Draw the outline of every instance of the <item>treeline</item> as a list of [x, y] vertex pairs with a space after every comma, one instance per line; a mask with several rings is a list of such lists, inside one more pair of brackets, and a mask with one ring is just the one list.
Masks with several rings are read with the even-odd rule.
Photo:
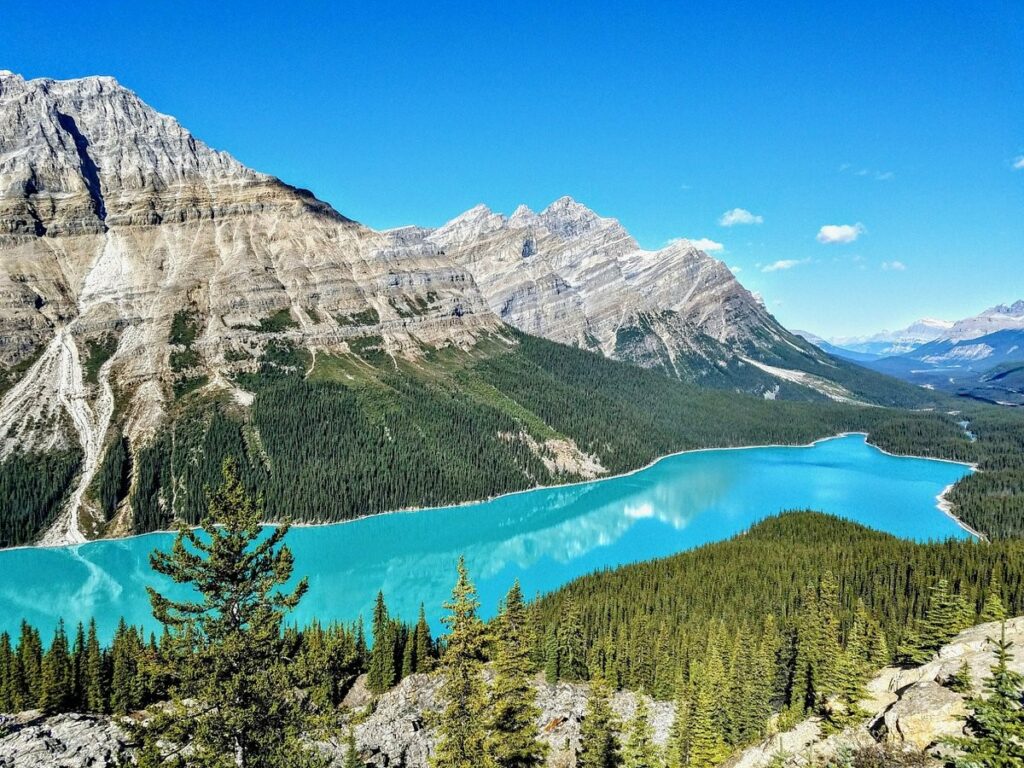
[[963, 416], [968, 422], [968, 427], [976, 436], [974, 460], [981, 471], [963, 479], [952, 490], [949, 497], [956, 515], [969, 525], [991, 538], [1024, 537], [1024, 409], [972, 404], [964, 409]]
[[31, 543], [55, 521], [68, 494], [81, 462], [81, 452], [76, 443], [72, 448], [50, 453], [32, 453], [16, 450], [0, 463], [0, 547], [16, 546]]
[[[125, 715], [169, 698], [166, 670], [175, 651], [170, 633], [145, 635], [142, 629], [127, 625], [122, 618], [109, 645], [100, 645], [95, 622], [79, 624], [70, 638], [61, 620], [46, 644], [39, 630], [23, 621], [18, 638], [0, 632], [0, 714], [38, 709], [46, 713], [72, 712]], [[367, 687], [374, 693], [383, 693], [411, 674], [433, 671], [438, 661], [438, 648], [431, 636], [422, 608], [417, 623], [410, 626], [390, 617], [382, 594], [378, 596], [372, 627], [378, 640], [369, 648], [361, 619], [352, 625], [332, 624], [325, 626], [315, 621], [303, 628], [287, 627], [282, 634], [283, 654], [292, 661], [295, 684], [305, 689], [319, 708], [337, 707], [360, 674], [367, 673]]]

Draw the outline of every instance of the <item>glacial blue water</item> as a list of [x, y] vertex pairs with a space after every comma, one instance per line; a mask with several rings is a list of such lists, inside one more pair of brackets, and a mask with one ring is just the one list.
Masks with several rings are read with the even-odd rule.
[[[375, 516], [343, 524], [294, 528], [287, 539], [295, 555], [296, 574], [308, 576], [311, 590], [292, 618], [301, 624], [316, 616], [323, 621], [369, 618], [377, 591], [383, 589], [393, 614], [413, 621], [421, 601], [435, 630], [454, 581], [455, 560], [463, 553], [479, 590], [483, 613], [490, 616], [514, 579], [519, 578], [526, 596], [548, 591], [590, 571], [668, 555], [732, 536], [768, 516], [789, 509], [814, 509], [829, 512], [902, 537], [923, 541], [968, 535], [937, 507], [937, 494], [970, 471], [966, 466], [948, 462], [890, 456], [870, 446], [862, 435], [847, 435], [803, 447], [773, 447], [695, 452], [670, 456], [634, 474], [581, 484], [517, 493], [481, 503]], [[168, 547], [174, 536], [164, 533], [51, 549], [28, 548], [0, 551], [0, 631], [16, 632], [22, 618], [42, 629], [46, 640], [60, 616], [70, 625], [95, 616], [104, 639], [110, 637], [120, 617], [155, 630], [144, 586], [172, 587], [149, 569], [148, 554], [156, 547]]]

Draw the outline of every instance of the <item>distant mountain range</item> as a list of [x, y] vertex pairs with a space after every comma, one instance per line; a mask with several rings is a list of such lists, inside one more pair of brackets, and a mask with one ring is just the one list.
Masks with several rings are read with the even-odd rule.
[[990, 308], [977, 315], [953, 322], [937, 320], [921, 320], [900, 331], [882, 333], [867, 337], [851, 337], [826, 340], [809, 333], [797, 332], [830, 354], [860, 363], [872, 369], [923, 386], [999, 403], [1016, 405], [1024, 402], [1020, 370], [1024, 362], [1024, 299]]

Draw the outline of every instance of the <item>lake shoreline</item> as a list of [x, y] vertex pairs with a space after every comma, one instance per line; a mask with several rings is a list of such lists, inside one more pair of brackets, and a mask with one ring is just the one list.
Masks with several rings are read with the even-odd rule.
[[[496, 494], [488, 497], [435, 506], [420, 506], [381, 511], [345, 520], [314, 522], [305, 521], [290, 523], [293, 528], [314, 528], [352, 523], [374, 517], [456, 508], [487, 503], [501, 499], [540, 490], [559, 490], [624, 478], [649, 470], [664, 460], [684, 455], [724, 451], [736, 451], [778, 448], [807, 449], [824, 442], [857, 435], [863, 436], [867, 445], [887, 456], [943, 462], [967, 467], [973, 472], [979, 471], [977, 464], [949, 459], [909, 454], [897, 454], [886, 450], [871, 442], [869, 433], [861, 431], [845, 431], [816, 439], [804, 444], [765, 444], [684, 449], [656, 457], [644, 466], [621, 473], [567, 483], [544, 485], [537, 484], [528, 488]], [[129, 540], [138, 538], [176, 533], [178, 529], [162, 529], [141, 533], [135, 533], [124, 536], [105, 537], [84, 542], [60, 544], [32, 544], [3, 548], [0, 552], [28, 549], [76, 549], [96, 543]], [[936, 498], [936, 508], [969, 534], [982, 541], [987, 541], [985, 536], [972, 528], [953, 514], [952, 505], [946, 497], [955, 484], [949, 484]], [[269, 527], [278, 527], [281, 522], [267, 521], [260, 524]], [[193, 531], [201, 526], [191, 526]]]

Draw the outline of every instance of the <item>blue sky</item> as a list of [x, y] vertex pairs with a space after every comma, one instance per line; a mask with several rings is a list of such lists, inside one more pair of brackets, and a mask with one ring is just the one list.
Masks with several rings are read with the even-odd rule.
[[[0, 27], [0, 66], [30, 77], [114, 76], [206, 141], [260, 170], [311, 190], [349, 216], [379, 228], [409, 223], [435, 225], [480, 202], [509, 213], [521, 202], [538, 209], [565, 193], [624, 223], [645, 247], [658, 248], [674, 237], [706, 238], [724, 247], [717, 253], [786, 325], [835, 336], [898, 326], [923, 315], [955, 318], [1024, 296], [1024, 169], [1012, 168], [1024, 152], [1024, 4], [1016, 0], [985, 2], [675, 3], [442, 3], [202, 3], [4, 3]], [[739, 207], [762, 222], [721, 226], [722, 214]], [[820, 243], [822, 226], [846, 226], [825, 232], [853, 242]]]

